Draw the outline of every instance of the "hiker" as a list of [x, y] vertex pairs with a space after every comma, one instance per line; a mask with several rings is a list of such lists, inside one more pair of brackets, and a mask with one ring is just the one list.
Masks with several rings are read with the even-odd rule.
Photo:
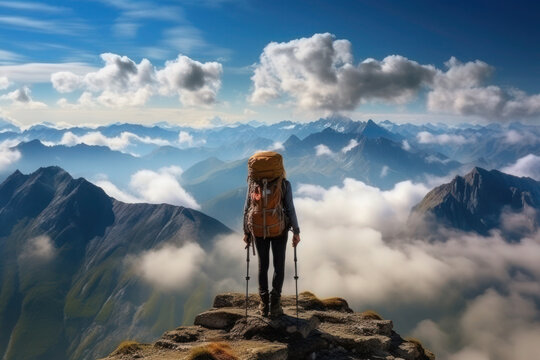
[[[293, 202], [291, 184], [286, 178], [282, 156], [278, 153], [269, 151], [255, 153], [248, 161], [248, 187], [244, 209], [244, 242], [249, 246], [253, 238], [258, 254], [259, 265], [258, 272], [260, 302], [259, 311], [261, 315], [275, 317], [282, 315], [283, 311], [281, 305], [281, 294], [284, 278], [286, 245], [288, 238], [288, 231], [293, 230], [292, 246], [296, 247], [300, 240], [300, 232]], [[270, 248], [272, 249], [274, 272], [272, 280], [272, 290], [269, 294], [268, 281], [268, 274]]]

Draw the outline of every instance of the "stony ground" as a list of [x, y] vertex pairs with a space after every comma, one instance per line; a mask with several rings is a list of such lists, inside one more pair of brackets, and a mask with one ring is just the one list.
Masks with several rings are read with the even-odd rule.
[[237, 293], [227, 293], [216, 296], [212, 309], [197, 315], [194, 326], [183, 326], [167, 332], [153, 344], [130, 344], [121, 346], [106, 359], [111, 360], [144, 359], [193, 359], [193, 349], [202, 345], [219, 342], [227, 343], [238, 359], [247, 360], [324, 359], [343, 360], [347, 359], [422, 360], [432, 360], [436, 357], [415, 341], [406, 341], [393, 331], [392, 321], [382, 319], [373, 313], [355, 313], [348, 306], [345, 300], [338, 298], [320, 300], [311, 293], [302, 293], [299, 298], [299, 317], [296, 319], [296, 302], [294, 296], [284, 296], [282, 300], [285, 314], [278, 319], [270, 319], [257, 315], [258, 297], [250, 294], [247, 320], [245, 316], [245, 295]]

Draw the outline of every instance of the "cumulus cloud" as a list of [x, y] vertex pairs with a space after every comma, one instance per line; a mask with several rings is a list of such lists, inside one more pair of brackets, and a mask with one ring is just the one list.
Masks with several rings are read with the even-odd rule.
[[348, 144], [344, 147], [341, 149], [342, 153], [346, 153], [348, 152], [357, 146], [358, 146], [359, 143], [358, 142], [356, 139], [351, 139]]
[[21, 254], [21, 258], [34, 260], [38, 260], [47, 261], [53, 258], [55, 253], [55, 249], [50, 237], [45, 235], [42, 235], [29, 239], [26, 244], [22, 253]]
[[334, 34], [324, 33], [283, 43], [272, 42], [265, 47], [252, 77], [254, 88], [250, 98], [253, 103], [263, 103], [284, 95], [292, 97], [300, 108], [329, 110], [334, 111], [355, 109], [362, 101], [377, 100], [394, 103], [403, 103], [413, 98], [421, 87], [431, 82], [436, 70], [433, 66], [423, 65], [399, 55], [391, 55], [380, 61], [368, 58], [355, 66], [351, 49], [351, 43], [347, 40], [336, 40]]
[[454, 145], [460, 145], [471, 142], [475, 140], [471, 138], [468, 139], [461, 135], [451, 134], [433, 134], [427, 131], [422, 131], [417, 134], [416, 138], [419, 143], [424, 144]]
[[17, 150], [11, 148], [18, 144], [18, 141], [8, 140], [4, 140], [6, 141], [0, 142], [0, 171], [2, 171], [8, 167], [12, 164], [16, 163], [22, 157], [21, 153]]
[[315, 145], [316, 155], [317, 156], [321, 156], [326, 155], [331, 156], [335, 154], [324, 144], [320, 144], [316, 146]]
[[205, 258], [205, 251], [196, 243], [188, 243], [180, 247], [168, 246], [158, 249], [145, 252], [132, 262], [136, 270], [141, 277], [152, 284], [165, 289], [170, 289], [181, 290], [189, 286], [197, 278], [200, 273], [200, 267]]
[[105, 53], [100, 55], [105, 64], [102, 68], [84, 75], [78, 75], [72, 72], [56, 72], [51, 75], [51, 81], [54, 88], [60, 93], [69, 93], [81, 88], [87, 91], [87, 99], [90, 95], [92, 101], [108, 107], [141, 106], [145, 104], [149, 98], [157, 94], [169, 96], [178, 95], [181, 102], [187, 106], [213, 104], [216, 100], [216, 96], [221, 84], [222, 64], [215, 62], [203, 63], [193, 60], [186, 56], [179, 55], [177, 59], [166, 62], [163, 69], [158, 70], [145, 58], [138, 64], [126, 56], [122, 56], [111, 53]]
[[540, 94], [534, 95], [527, 95], [522, 91], [515, 89], [506, 90], [494, 85], [485, 85], [486, 81], [494, 71], [493, 67], [482, 61], [478, 60], [472, 62], [462, 63], [453, 56], [446, 64], [447, 72], [438, 71], [433, 81], [432, 90], [428, 93], [427, 106], [430, 111], [445, 112], [463, 115], [476, 115], [493, 119], [523, 118], [540, 115]]
[[102, 187], [105, 192], [110, 196], [127, 203], [164, 203], [196, 209], [200, 209], [200, 206], [194, 198], [180, 185], [179, 178], [182, 173], [182, 169], [177, 166], [162, 167], [157, 171], [147, 169], [138, 171], [131, 176], [127, 191], [120, 189], [106, 178], [101, 177], [94, 181], [96, 185]]
[[157, 172], [150, 170], [140, 170], [131, 177], [130, 186], [133, 190], [149, 202], [154, 203], [167, 203], [180, 206], [183, 206], [199, 210], [200, 206], [192, 196], [182, 188], [177, 178], [181, 173], [181, 169], [175, 166], [172, 166], [161, 169]]
[[501, 171], [510, 174], [517, 176], [524, 177], [529, 177], [534, 179], [540, 182], [540, 156], [533, 154], [529, 154], [517, 160], [515, 163], [501, 169]]
[[34, 101], [31, 96], [31, 90], [26, 85], [20, 88], [1, 96], [0, 97], [1, 100], [11, 100], [13, 105], [18, 106], [22, 106], [33, 109], [40, 109], [47, 108], [46, 103]]
[[[97, 131], [89, 132], [83, 135], [77, 135], [69, 131], [64, 133], [59, 143], [57, 144], [72, 146], [79, 144], [96, 145], [106, 146], [113, 150], [125, 150], [130, 146], [137, 142], [147, 144], [152, 144], [160, 146], [170, 145], [170, 142], [166, 140], [158, 138], [153, 138], [146, 136], [141, 137], [141, 136], [128, 132], [122, 132], [119, 136], [108, 137]], [[47, 144], [53, 144], [52, 142]]]

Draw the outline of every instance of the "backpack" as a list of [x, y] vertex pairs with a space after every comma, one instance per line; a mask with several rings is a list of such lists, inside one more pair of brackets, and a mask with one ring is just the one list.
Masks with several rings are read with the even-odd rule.
[[270, 151], [259, 152], [250, 157], [248, 161], [248, 195], [250, 198], [250, 205], [247, 214], [247, 225], [253, 236], [265, 238], [278, 236], [282, 234], [286, 227], [287, 222], [283, 204], [285, 171], [283, 165], [283, 161], [282, 156], [278, 153]]

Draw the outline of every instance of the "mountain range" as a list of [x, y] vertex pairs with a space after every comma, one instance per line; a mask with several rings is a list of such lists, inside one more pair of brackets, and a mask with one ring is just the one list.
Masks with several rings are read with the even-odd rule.
[[[137, 264], [131, 264], [125, 259], [135, 259], [147, 250], [160, 248], [166, 245], [179, 247], [192, 243], [206, 249], [215, 236], [229, 234], [231, 230], [218, 221], [195, 210], [164, 204], [127, 204], [110, 197], [100, 188], [82, 178], [75, 179], [59, 167], [44, 167], [26, 176], [17, 170], [0, 185], [0, 276], [2, 283], [0, 294], [0, 358], [7, 360], [18, 359], [94, 359], [111, 351], [119, 341], [132, 336], [151, 339], [171, 327], [190, 320], [189, 316], [200, 307], [199, 300], [189, 300], [193, 296], [198, 299], [207, 295], [204, 287], [182, 292], [160, 290], [137, 275]], [[194, 304], [195, 310], [189, 309], [189, 304]]]
[[[489, 171], [475, 166], [466, 176], [457, 176], [450, 182], [437, 187], [430, 191], [419, 204], [412, 209], [412, 213], [434, 217], [438, 224], [442, 224], [465, 231], [474, 231], [486, 236], [490, 230], [497, 229], [503, 230], [508, 240], [525, 231], [531, 232], [538, 229], [540, 222], [540, 182], [530, 178], [513, 176], [496, 170]], [[521, 219], [517, 216], [521, 215]]]

